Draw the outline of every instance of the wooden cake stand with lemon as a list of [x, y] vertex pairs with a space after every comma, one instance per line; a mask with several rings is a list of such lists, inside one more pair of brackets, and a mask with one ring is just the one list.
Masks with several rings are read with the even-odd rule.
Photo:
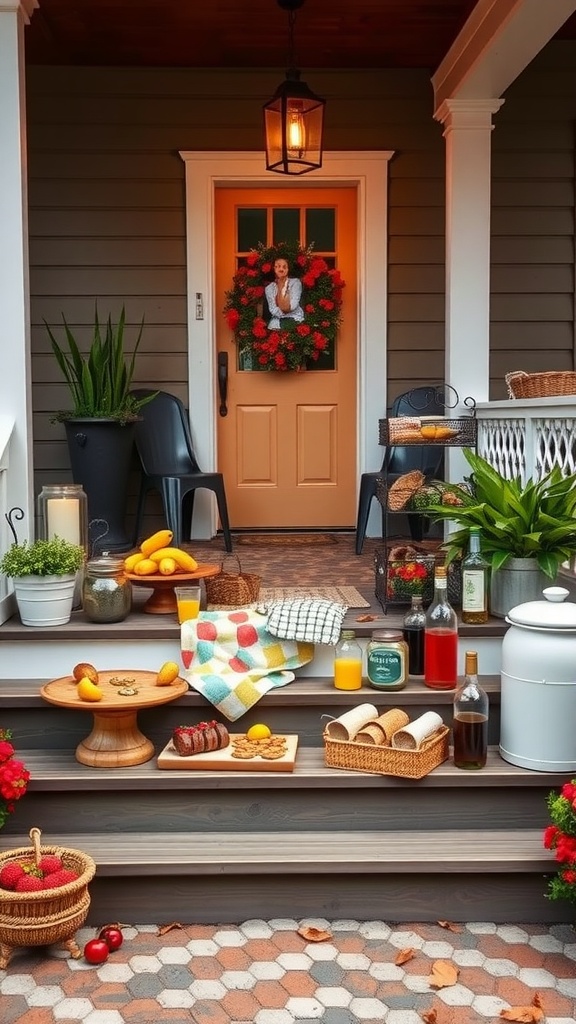
[[138, 586], [152, 588], [152, 593], [145, 603], [142, 611], [153, 614], [170, 614], [177, 612], [177, 604], [174, 590], [176, 586], [197, 581], [217, 575], [221, 572], [221, 566], [214, 564], [198, 564], [190, 554], [179, 548], [171, 547], [172, 531], [162, 529], [142, 543], [139, 551], [127, 557], [124, 564], [128, 579]]
[[80, 763], [91, 767], [104, 768], [133, 766], [150, 760], [155, 754], [154, 744], [140, 731], [137, 718], [138, 710], [168, 703], [188, 692], [188, 683], [178, 675], [179, 669], [176, 663], [168, 662], [158, 672], [122, 669], [118, 670], [97, 671], [93, 666], [86, 664], [76, 666], [71, 674], [51, 681], [41, 688], [42, 698], [58, 706], [91, 711], [93, 715], [93, 727], [91, 733], [76, 748], [75, 756]]

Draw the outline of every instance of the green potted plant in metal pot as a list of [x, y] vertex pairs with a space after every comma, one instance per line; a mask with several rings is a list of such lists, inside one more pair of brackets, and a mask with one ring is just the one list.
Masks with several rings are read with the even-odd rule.
[[13, 543], [0, 560], [0, 572], [13, 579], [15, 594], [21, 619], [24, 625], [43, 626], [63, 625], [70, 620], [77, 572], [84, 564], [84, 548], [55, 536], [49, 540], [37, 540], [32, 542]]
[[556, 579], [560, 566], [576, 555], [576, 474], [563, 475], [559, 467], [555, 467], [540, 480], [529, 480], [524, 483], [518, 478], [506, 480], [483, 458], [469, 449], [463, 451], [472, 471], [470, 482], [472, 493], [466, 487], [462, 505], [435, 505], [429, 510], [436, 520], [451, 520], [461, 528], [450, 534], [444, 545], [448, 563], [467, 552], [471, 527], [480, 528], [482, 553], [491, 562], [491, 612], [502, 618], [517, 604], [541, 598], [542, 589]]
[[82, 485], [87, 495], [89, 521], [99, 520], [107, 523], [106, 548], [124, 550], [131, 546], [125, 531], [124, 523], [134, 438], [134, 425], [140, 409], [153, 395], [138, 399], [131, 392], [136, 356], [141, 342], [144, 320], [141, 324], [130, 355], [125, 348], [126, 313], [123, 305], [117, 323], [113, 322], [111, 314], [101, 323], [96, 305], [92, 329], [92, 338], [84, 351], [63, 314], [62, 316], [66, 344], [61, 346], [49, 324], [45, 322], [54, 355], [68, 387], [72, 400], [72, 409], [57, 411], [53, 420], [64, 423], [67, 437], [74, 482]]

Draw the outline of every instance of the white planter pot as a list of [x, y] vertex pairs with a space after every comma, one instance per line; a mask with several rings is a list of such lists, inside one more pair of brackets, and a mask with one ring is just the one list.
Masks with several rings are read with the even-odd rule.
[[62, 625], [70, 621], [76, 581], [76, 573], [60, 576], [27, 576], [14, 578], [14, 590], [22, 623], [29, 626], [46, 627]]

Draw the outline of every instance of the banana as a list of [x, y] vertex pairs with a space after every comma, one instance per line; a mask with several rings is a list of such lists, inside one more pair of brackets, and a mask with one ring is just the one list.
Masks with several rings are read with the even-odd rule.
[[172, 531], [166, 529], [158, 531], [142, 542], [140, 548], [141, 554], [148, 558], [154, 552], [169, 545], [173, 537]]
[[144, 557], [140, 551], [139, 551], [127, 557], [124, 562], [124, 567], [127, 572], [133, 572], [135, 567]]
[[193, 572], [197, 569], [198, 564], [194, 558], [186, 552], [178, 548], [170, 547], [165, 547], [151, 553], [149, 557], [158, 565], [164, 559], [169, 558], [173, 559], [180, 570], [187, 572]]
[[160, 560], [158, 566], [160, 574], [168, 576], [174, 574], [177, 569], [177, 565], [174, 559], [166, 557]]

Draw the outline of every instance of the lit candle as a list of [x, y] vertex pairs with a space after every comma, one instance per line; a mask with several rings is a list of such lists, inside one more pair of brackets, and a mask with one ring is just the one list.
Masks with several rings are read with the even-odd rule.
[[56, 536], [74, 544], [80, 545], [80, 517], [79, 500], [75, 498], [54, 498], [47, 501], [47, 530], [48, 540]]

